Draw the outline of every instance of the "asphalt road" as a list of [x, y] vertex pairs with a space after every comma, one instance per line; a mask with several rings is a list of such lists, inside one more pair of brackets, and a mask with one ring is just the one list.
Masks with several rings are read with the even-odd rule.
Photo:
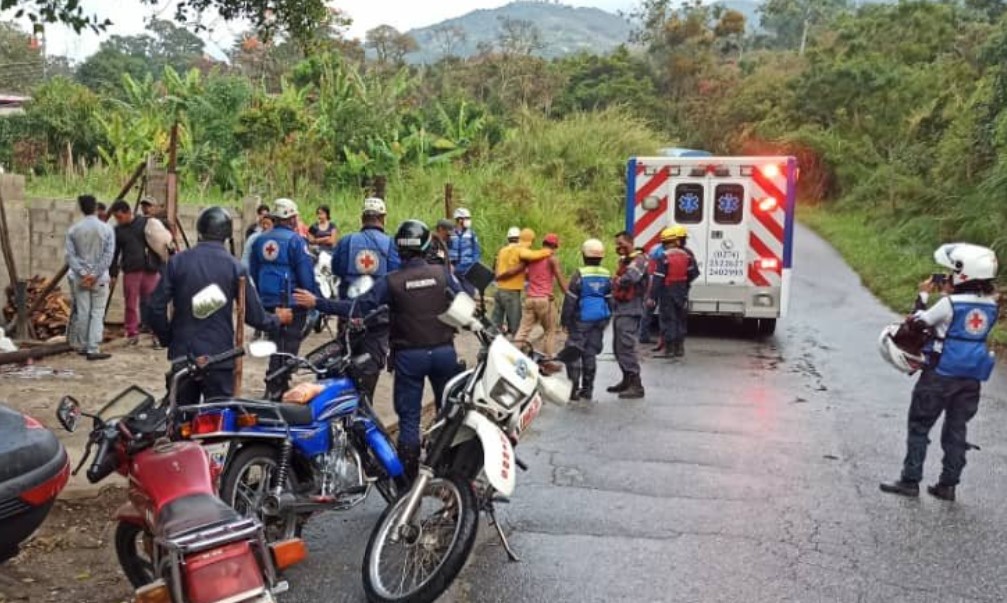
[[[896, 317], [870, 296], [837, 254], [816, 236], [799, 229], [791, 313], [771, 340], [757, 342], [735, 337], [725, 325], [715, 325], [688, 341], [686, 361], [648, 360], [644, 371], [647, 400], [622, 402], [604, 393], [592, 408], [548, 408], [517, 452], [532, 468], [519, 476], [513, 502], [500, 511], [522, 563], [510, 563], [485, 521], [473, 558], [443, 601], [744, 601], [1007, 601], [1007, 462], [1007, 382], [1004, 368], [986, 385], [980, 413], [973, 423], [969, 439], [983, 448], [971, 453], [957, 503], [948, 504], [926, 496], [911, 501], [879, 493], [878, 481], [897, 477], [904, 448], [905, 418], [912, 381], [882, 363], [874, 346], [879, 329]], [[376, 497], [357, 511], [319, 516], [305, 531], [312, 557], [289, 575], [292, 588], [284, 602], [363, 601], [359, 567], [368, 534], [380, 510]], [[927, 466], [927, 481], [936, 481], [940, 458], [937, 429]], [[616, 378], [617, 368], [610, 358], [601, 362], [599, 390]]]

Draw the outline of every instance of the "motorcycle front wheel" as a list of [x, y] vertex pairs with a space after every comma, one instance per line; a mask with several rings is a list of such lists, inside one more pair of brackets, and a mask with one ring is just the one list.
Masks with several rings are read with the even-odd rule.
[[362, 570], [365, 593], [370, 601], [385, 603], [427, 603], [433, 601], [448, 589], [470, 556], [475, 541], [478, 525], [478, 510], [471, 484], [459, 476], [434, 478], [426, 485], [412, 520], [404, 528], [402, 533], [397, 533], [396, 526], [406, 509], [409, 493], [405, 494], [383, 512], [371, 535], [367, 546]]
[[[265, 514], [262, 507], [264, 499], [272, 487], [275, 473], [278, 467], [279, 449], [265, 445], [252, 445], [244, 448], [229, 462], [220, 480], [220, 499], [244, 516], [257, 518], [264, 525], [267, 541], [274, 542], [299, 537], [303, 526], [303, 521], [295, 513], [288, 513], [278, 516]], [[289, 475], [284, 489], [289, 492], [293, 489]]]

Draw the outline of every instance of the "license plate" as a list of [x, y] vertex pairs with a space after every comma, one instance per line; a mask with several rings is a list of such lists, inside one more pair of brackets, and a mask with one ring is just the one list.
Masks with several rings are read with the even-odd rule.
[[209, 457], [211, 463], [217, 470], [222, 470], [226, 462], [230, 447], [230, 442], [219, 443], [205, 444], [203, 447]]

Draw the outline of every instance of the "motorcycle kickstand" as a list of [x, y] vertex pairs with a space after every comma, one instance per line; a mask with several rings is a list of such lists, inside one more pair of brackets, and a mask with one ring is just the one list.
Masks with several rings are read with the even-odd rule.
[[495, 528], [498, 535], [510, 561], [515, 562], [520, 562], [521, 560], [516, 554], [509, 544], [508, 540], [496, 515], [495, 508], [492, 503], [492, 500], [486, 504], [485, 511], [489, 517], [491, 525]]

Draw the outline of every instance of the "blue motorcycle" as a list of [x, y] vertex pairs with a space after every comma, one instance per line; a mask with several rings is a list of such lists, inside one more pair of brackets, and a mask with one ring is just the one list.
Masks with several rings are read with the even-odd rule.
[[[365, 317], [351, 320], [342, 337], [323, 345], [302, 358], [287, 354], [285, 364], [266, 377], [267, 385], [290, 372], [306, 369], [316, 375], [317, 382], [300, 384], [282, 395], [284, 399], [300, 396], [298, 403], [240, 399], [210, 402], [190, 407], [180, 430], [181, 436], [201, 441], [220, 473], [219, 496], [241, 514], [259, 518], [267, 528], [267, 536], [271, 541], [298, 537], [309, 516], [325, 510], [345, 510], [363, 503], [374, 486], [389, 504], [396, 499], [405, 482], [403, 468], [392, 443], [372, 409], [371, 402], [358, 386], [358, 372], [370, 356], [353, 354], [369, 325], [387, 319], [387, 307], [381, 307]], [[250, 355], [261, 357], [276, 353], [273, 343], [259, 340], [250, 345]]]

